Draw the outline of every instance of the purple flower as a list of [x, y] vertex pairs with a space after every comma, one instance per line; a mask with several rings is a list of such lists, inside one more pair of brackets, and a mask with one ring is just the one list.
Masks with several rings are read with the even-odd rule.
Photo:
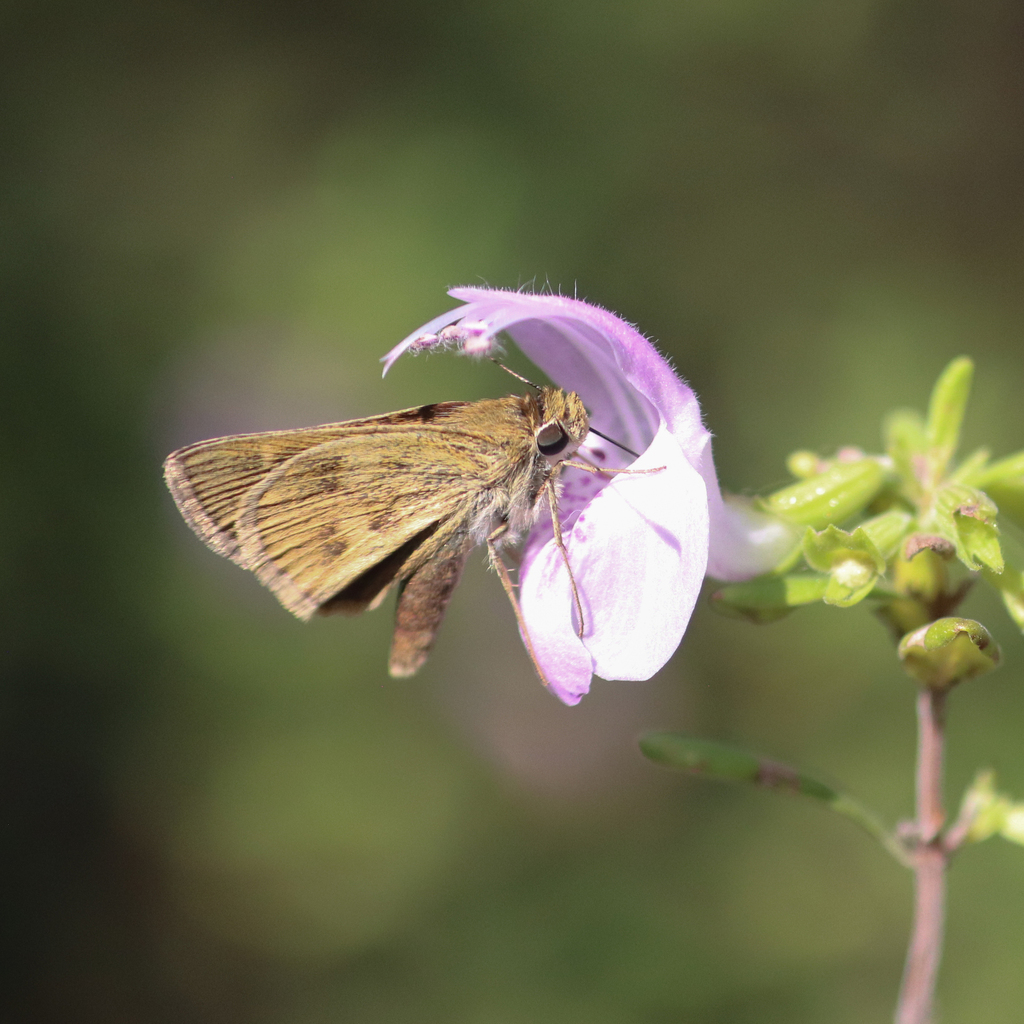
[[602, 476], [564, 467], [559, 510], [568, 557], [579, 592], [586, 626], [582, 639], [577, 636], [569, 578], [563, 559], [554, 542], [550, 518], [543, 513], [523, 543], [519, 602], [537, 657], [557, 697], [572, 706], [588, 691], [593, 673], [605, 679], [647, 680], [666, 663], [683, 637], [706, 573], [725, 580], [745, 579], [773, 567], [793, 540], [786, 526], [753, 510], [723, 501], [711, 456], [710, 435], [703, 425], [697, 398], [646, 338], [616, 315], [582, 301], [555, 296], [463, 287], [449, 293], [466, 304], [430, 321], [385, 356], [385, 373], [404, 351], [456, 344], [464, 334], [471, 350], [486, 351], [486, 340], [503, 331], [558, 385], [581, 395], [595, 430], [642, 454], [636, 460], [591, 432], [580, 452], [593, 463], [607, 468], [662, 469], [654, 473]]

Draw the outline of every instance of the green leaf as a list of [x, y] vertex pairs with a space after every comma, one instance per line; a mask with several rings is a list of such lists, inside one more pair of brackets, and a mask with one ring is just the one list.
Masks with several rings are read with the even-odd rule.
[[998, 573], [1003, 571], [1005, 562], [1002, 555], [998, 529], [994, 523], [984, 519], [974, 512], [960, 508], [954, 514], [954, 521], [959, 539], [958, 554], [962, 561], [972, 569], [984, 567]]
[[974, 473], [971, 479], [963, 481], [983, 490], [987, 490], [992, 483], [1008, 481], [1021, 482], [1024, 486], [1024, 449], [982, 468]]
[[1001, 651], [986, 628], [976, 621], [963, 618], [948, 617], [937, 620], [904, 636], [899, 645], [898, 652], [906, 672], [923, 685], [931, 689], [946, 690], [957, 684], [992, 670], [1001, 662]]
[[971, 486], [978, 486], [977, 480], [985, 468], [991, 453], [987, 448], [981, 448], [974, 452], [958, 465], [948, 478], [950, 483], [962, 483]]
[[913, 517], [907, 512], [897, 509], [893, 509], [860, 523], [859, 529], [863, 531], [874, 545], [886, 563], [897, 551], [901, 542], [907, 535], [913, 522]]
[[1011, 617], [1020, 629], [1024, 631], [1024, 571], [1014, 565], [1006, 564], [1002, 573], [996, 573], [987, 569], [983, 570], [984, 579], [999, 591], [1005, 606]]
[[972, 571], [985, 567], [1000, 573], [1004, 564], [999, 541], [999, 533], [995, 522], [998, 510], [985, 492], [962, 484], [946, 484], [937, 491], [931, 507], [921, 520], [921, 531], [935, 533], [953, 544], [958, 558]]
[[973, 376], [973, 362], [964, 356], [952, 361], [943, 371], [933, 389], [929, 405], [926, 430], [929, 451], [928, 456], [930, 479], [933, 485], [941, 480], [958, 445], [961, 426], [969, 395]]
[[863, 510], [880, 491], [885, 481], [885, 473], [877, 460], [866, 458], [851, 462], [837, 463], [824, 472], [777, 491], [761, 501], [762, 507], [767, 511], [791, 523], [810, 526], [819, 529], [831, 523], [840, 522]]
[[822, 802], [835, 811], [854, 821], [874, 838], [901, 863], [908, 864], [907, 852], [884, 826], [878, 817], [851, 797], [818, 780], [787, 765], [755, 755], [745, 750], [725, 744], [678, 733], [658, 732], [640, 737], [640, 749], [647, 758], [662, 765], [719, 780], [750, 784], [758, 787], [807, 796]]
[[896, 471], [903, 480], [907, 493], [912, 497], [917, 497], [920, 492], [921, 479], [924, 471], [928, 442], [926, 427], [920, 414], [912, 410], [897, 410], [887, 417], [884, 425], [885, 447]]
[[781, 575], [768, 574], [745, 582], [727, 585], [714, 592], [711, 596], [712, 607], [721, 614], [758, 623], [766, 623], [778, 620], [791, 612], [794, 608], [821, 600], [828, 584], [828, 577], [805, 574]]
[[1004, 515], [1020, 527], [1024, 529], [1024, 450], [996, 462], [973, 476], [970, 483], [988, 494], [998, 506], [1000, 514]]

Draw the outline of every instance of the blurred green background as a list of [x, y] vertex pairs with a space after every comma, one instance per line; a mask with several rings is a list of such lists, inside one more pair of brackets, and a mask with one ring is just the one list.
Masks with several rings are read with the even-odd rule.
[[[171, 448], [214, 434], [330, 421], [432, 401], [507, 393], [500, 371], [450, 358], [405, 361], [382, 383], [377, 357], [450, 302], [451, 284], [545, 285], [608, 305], [655, 337], [701, 396], [725, 487], [748, 492], [781, 484], [790, 449], [878, 444], [878, 420], [892, 405], [924, 405], [931, 382], [952, 355], [971, 354], [979, 367], [964, 440], [1004, 454], [1023, 446], [1024, 12], [1010, 0], [580, 2], [541, 0], [366, 4], [10, 1], [0, 12], [2, 418], [0, 568], [4, 581], [2, 698], [5, 1021], [463, 1024], [877, 1022], [891, 1015], [909, 923], [910, 879], [853, 827], [812, 805], [681, 778], [643, 763], [634, 740], [644, 728], [688, 729], [790, 760], [848, 787], [893, 820], [911, 812], [913, 701], [884, 631], [868, 614], [815, 607], [769, 628], [718, 619], [702, 606], [676, 659], [651, 683], [600, 683], [576, 710], [562, 707], [535, 682], [498, 583], [474, 556], [428, 667], [411, 682], [386, 677], [390, 611], [301, 625], [248, 575], [204, 549], [184, 526], [161, 482], [160, 461]], [[1023, 851], [994, 839], [956, 862], [941, 996], [945, 1020], [974, 1024], [1018, 1020], [1024, 995]], [[1024, 643], [995, 602], [978, 593], [968, 607], [1003, 643], [1007, 666], [953, 696], [948, 787], [952, 803], [977, 766], [994, 764], [1004, 787], [1024, 797]]]

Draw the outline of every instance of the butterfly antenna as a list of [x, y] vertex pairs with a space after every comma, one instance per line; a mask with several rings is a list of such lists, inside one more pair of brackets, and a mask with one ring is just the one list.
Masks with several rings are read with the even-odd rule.
[[493, 357], [489, 357], [491, 361], [514, 377], [538, 391], [543, 390], [538, 385], [506, 366], [498, 360]]
[[[540, 391], [541, 387], [508, 367], [493, 357], [489, 357], [491, 361], [514, 377], [538, 391]], [[625, 445], [604, 434], [591, 426], [590, 431], [605, 440], [631, 455], [635, 458], [639, 458], [639, 454], [632, 449]]]

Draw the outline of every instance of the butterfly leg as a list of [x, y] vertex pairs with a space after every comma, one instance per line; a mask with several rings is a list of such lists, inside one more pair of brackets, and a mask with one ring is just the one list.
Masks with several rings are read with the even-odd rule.
[[538, 661], [515, 591], [515, 587], [510, 577], [508, 570], [500, 556], [497, 546], [497, 542], [508, 530], [508, 523], [501, 523], [488, 537], [486, 542], [490, 560], [496, 571], [513, 608], [514, 613], [529, 655], [535, 670], [543, 685], [550, 689], [550, 685]]
[[581, 600], [563, 539], [557, 503], [557, 491], [555, 485], [556, 475], [564, 467], [574, 468], [597, 474], [632, 474], [641, 475], [663, 471], [666, 467], [656, 467], [648, 469], [634, 470], [629, 468], [615, 469], [602, 468], [583, 463], [564, 461], [557, 465], [556, 469], [547, 480], [545, 486], [548, 496], [555, 541], [564, 561], [569, 577], [570, 585], [578, 621], [577, 635], [582, 640], [585, 630], [585, 623]]
[[573, 599], [578, 621], [577, 635], [582, 640], [585, 630], [585, 623], [581, 601], [563, 540], [557, 502], [557, 492], [555, 486], [555, 473], [551, 474], [545, 483], [551, 515], [555, 542], [561, 554], [568, 573]]
[[447, 557], [439, 557], [429, 561], [407, 579], [401, 582], [396, 610], [396, 617], [388, 670], [393, 677], [407, 677], [416, 673], [426, 660], [453, 592], [459, 582], [471, 545]]
[[665, 466], [636, 470], [631, 468], [604, 468], [582, 463], [566, 461], [559, 464], [560, 466], [569, 467], [586, 471], [595, 474], [622, 474], [643, 475], [664, 471], [667, 467]]

